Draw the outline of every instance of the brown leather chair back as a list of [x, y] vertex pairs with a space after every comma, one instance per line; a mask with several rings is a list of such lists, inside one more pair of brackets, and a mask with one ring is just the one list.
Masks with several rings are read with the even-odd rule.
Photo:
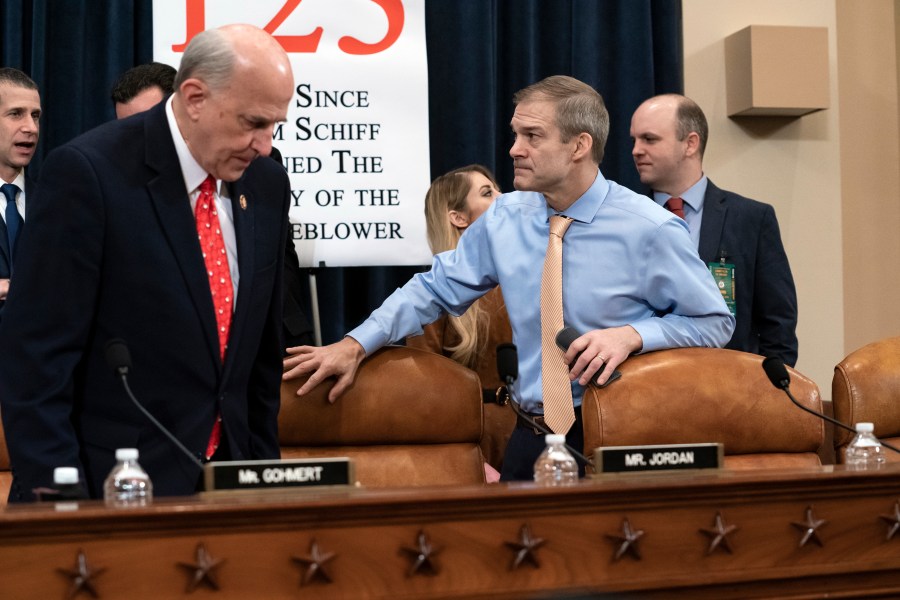
[[[685, 348], [653, 352], [632, 356], [621, 365], [622, 379], [601, 390], [590, 385], [584, 396], [583, 408], [585, 451], [592, 452], [596, 447], [718, 442], [724, 444], [725, 466], [729, 468], [747, 468], [809, 466], [822, 464], [816, 451], [824, 444], [825, 432], [823, 421], [795, 406], [783, 392], [772, 385], [762, 368], [762, 357], [732, 350], [703, 348]], [[817, 384], [790, 368], [792, 394], [805, 406], [821, 413], [822, 403]]]
[[[900, 445], [900, 337], [893, 337], [869, 344], [851, 353], [836, 366], [832, 383], [832, 399], [835, 419], [851, 426], [859, 422], [871, 422], [875, 424], [875, 435], [893, 445]], [[853, 434], [840, 428], [834, 428], [835, 455], [838, 462], [843, 462], [843, 451], [852, 439]], [[889, 451], [884, 454], [890, 461], [900, 461], [900, 454]]]
[[6, 445], [4, 429], [0, 420], [0, 506], [6, 505], [12, 481], [12, 477], [9, 454]]
[[296, 397], [296, 390], [306, 381], [306, 377], [282, 383], [279, 434], [282, 458], [345, 456], [354, 459], [357, 479], [361, 485], [373, 487], [416, 486], [485, 483], [483, 457], [479, 445], [482, 434], [482, 397], [480, 380], [474, 372], [443, 356], [412, 348], [389, 345], [363, 360], [352, 386], [332, 405], [326, 397], [334, 382], [329, 379], [303, 397]]

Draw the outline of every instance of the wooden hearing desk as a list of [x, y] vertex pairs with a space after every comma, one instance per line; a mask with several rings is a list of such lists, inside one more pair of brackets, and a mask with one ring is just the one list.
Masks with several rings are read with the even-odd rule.
[[837, 466], [805, 470], [670, 474], [586, 481], [573, 488], [543, 489], [527, 484], [456, 488], [320, 491], [289, 495], [224, 496], [161, 500], [146, 508], [111, 510], [96, 502], [83, 503], [74, 510], [57, 510], [53, 505], [9, 507], [0, 512], [0, 597], [8, 599], [89, 598], [116, 599], [167, 598], [275, 599], [318, 598], [560, 598], [573, 597], [658, 598], [806, 598], [900, 598], [900, 465], [875, 472], [848, 472]]

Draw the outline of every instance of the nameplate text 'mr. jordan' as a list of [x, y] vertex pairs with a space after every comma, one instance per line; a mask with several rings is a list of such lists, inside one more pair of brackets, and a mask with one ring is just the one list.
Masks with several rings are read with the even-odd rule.
[[656, 471], [719, 468], [723, 461], [723, 445], [715, 443], [695, 444], [600, 447], [595, 450], [594, 461], [596, 473], [619, 473], [643, 471]]

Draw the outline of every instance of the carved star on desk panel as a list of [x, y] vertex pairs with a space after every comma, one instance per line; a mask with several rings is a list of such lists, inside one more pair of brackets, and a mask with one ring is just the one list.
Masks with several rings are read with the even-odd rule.
[[631, 554], [636, 560], [640, 560], [641, 557], [638, 545], [639, 540], [643, 537], [645, 531], [634, 529], [627, 517], [622, 521], [622, 534], [606, 534], [607, 538], [617, 543], [617, 548], [613, 559], [617, 561], [627, 553]]
[[439, 554], [441, 550], [433, 546], [425, 533], [421, 530], [416, 537], [416, 548], [408, 547], [402, 547], [400, 550], [410, 556], [413, 560], [407, 575], [412, 576], [421, 572], [422, 573], [433, 576], [438, 574], [439, 568], [434, 558]]
[[337, 556], [333, 553], [323, 552], [320, 548], [317, 541], [313, 539], [310, 546], [309, 555], [303, 557], [293, 556], [293, 560], [306, 566], [301, 585], [306, 585], [318, 578], [326, 583], [332, 583], [332, 579], [326, 568], [326, 564]]
[[544, 539], [534, 536], [526, 523], [520, 528], [519, 535], [519, 540], [515, 542], [505, 541], [505, 545], [515, 550], [515, 556], [510, 566], [510, 570], [516, 570], [526, 559], [536, 568], [540, 567], [536, 554], [536, 550], [545, 543]]
[[707, 552], [707, 556], [718, 548], [721, 548], [730, 554], [733, 553], [728, 536], [736, 531], [739, 527], [732, 525], [727, 525], [721, 512], [717, 512], [713, 529], [701, 528], [700, 531], [710, 537], [710, 542]]
[[217, 569], [225, 562], [224, 559], [217, 559], [213, 558], [204, 545], [201, 543], [197, 545], [195, 556], [195, 563], [178, 562], [178, 566], [182, 567], [192, 572], [192, 578], [189, 582], [187, 588], [188, 593], [193, 592], [201, 583], [205, 583], [214, 590], [219, 590], [217, 578]]
[[880, 515], [880, 518], [888, 524], [888, 529], [886, 537], [886, 541], [890, 541], [900, 529], [900, 502], [895, 502], [893, 509], [894, 511], [892, 515]]
[[827, 521], [823, 519], [816, 519], [813, 514], [813, 508], [810, 506], [805, 509], [805, 522], [792, 522], [791, 524], [796, 528], [804, 532], [798, 547], [804, 547], [810, 541], [814, 542], [822, 548], [824, 545], [818, 533], [819, 528], [827, 524]]
[[74, 598], [83, 590], [90, 594], [94, 598], [100, 598], [99, 594], [96, 589], [92, 580], [102, 574], [107, 568], [92, 568], [88, 562], [85, 554], [81, 548], [77, 553], [74, 569], [69, 569], [57, 568], [58, 572], [68, 577], [73, 581], [66, 597], [70, 599]]

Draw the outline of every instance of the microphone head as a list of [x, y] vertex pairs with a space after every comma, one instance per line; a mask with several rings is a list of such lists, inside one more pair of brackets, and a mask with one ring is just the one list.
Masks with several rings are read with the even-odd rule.
[[576, 329], [572, 327], [565, 327], [558, 332], [555, 339], [557, 346], [564, 351], [567, 351], [572, 342], [580, 336], [580, 335]]
[[497, 367], [498, 374], [501, 380], [507, 384], [511, 384], [516, 381], [518, 374], [518, 364], [517, 349], [515, 345], [511, 343], [498, 344], [496, 349]]
[[762, 365], [765, 372], [773, 386], [780, 389], [787, 389], [790, 384], [790, 376], [782, 360], [776, 357], [768, 357], [763, 360]]
[[128, 347], [122, 339], [115, 338], [108, 341], [105, 346], [105, 358], [108, 365], [117, 375], [126, 375], [132, 366], [130, 354]]

